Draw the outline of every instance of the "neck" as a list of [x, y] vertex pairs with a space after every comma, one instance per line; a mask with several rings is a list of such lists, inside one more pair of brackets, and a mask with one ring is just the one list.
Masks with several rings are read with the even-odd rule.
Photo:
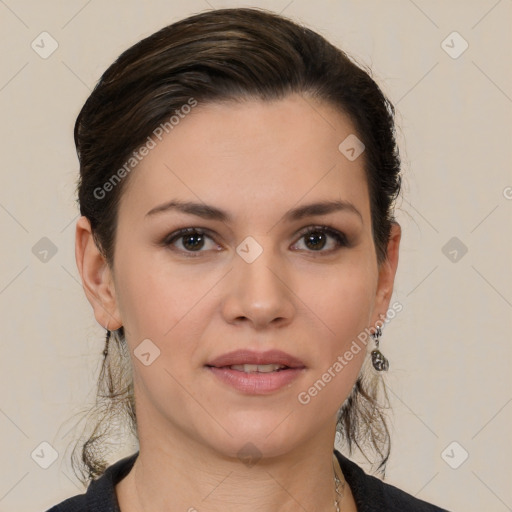
[[[141, 512], [151, 510], [166, 512], [182, 511], [193, 512], [204, 510], [215, 512], [254, 512], [258, 510], [269, 512], [294, 512], [301, 509], [310, 512], [332, 512], [336, 510], [334, 503], [336, 497], [333, 464], [333, 438], [323, 432], [321, 436], [285, 453], [251, 462], [217, 452], [210, 447], [193, 442], [189, 438], [167, 437], [165, 442], [155, 442], [158, 436], [141, 436], [140, 453], [129, 475], [118, 484], [116, 489], [122, 512]], [[343, 482], [343, 477], [336, 462], [338, 474]]]

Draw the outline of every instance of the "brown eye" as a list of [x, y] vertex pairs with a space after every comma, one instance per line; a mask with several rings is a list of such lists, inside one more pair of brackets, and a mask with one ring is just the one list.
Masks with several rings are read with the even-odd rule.
[[188, 250], [196, 250], [202, 248], [204, 245], [204, 234], [195, 233], [193, 234], [189, 234], [181, 236], [182, 240], [182, 245]]
[[312, 231], [305, 235], [304, 234], [305, 243], [307, 247], [314, 250], [321, 249], [326, 245], [326, 234], [320, 231]]
[[[301, 239], [304, 239], [305, 246], [311, 252], [330, 252], [349, 245], [345, 235], [342, 233], [332, 228], [325, 226], [320, 226], [318, 227], [309, 228], [301, 233]], [[334, 239], [334, 244], [331, 242], [331, 248], [324, 251], [323, 250], [329, 242], [329, 238]]]
[[[163, 242], [163, 246], [172, 246], [173, 249], [187, 254], [206, 252], [201, 249], [203, 249], [207, 240], [213, 240], [202, 230], [198, 228], [186, 228], [175, 232], [168, 236]], [[219, 247], [214, 244], [214, 246]]]

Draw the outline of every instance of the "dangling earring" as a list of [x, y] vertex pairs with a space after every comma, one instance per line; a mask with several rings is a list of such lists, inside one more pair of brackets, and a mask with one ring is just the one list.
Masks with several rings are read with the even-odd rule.
[[387, 371], [389, 368], [389, 362], [387, 358], [380, 352], [379, 347], [379, 339], [382, 333], [380, 326], [378, 326], [375, 333], [371, 335], [374, 338], [376, 347], [371, 353], [372, 363], [373, 367], [378, 371]]
[[107, 327], [105, 327], [106, 331], [105, 346], [103, 353], [105, 359], [108, 355], [109, 343], [111, 335], [111, 331], [109, 330], [108, 329], [108, 324], [107, 322]]

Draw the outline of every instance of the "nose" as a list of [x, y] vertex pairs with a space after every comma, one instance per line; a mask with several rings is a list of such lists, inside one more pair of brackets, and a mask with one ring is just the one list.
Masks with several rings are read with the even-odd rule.
[[222, 308], [222, 313], [226, 321], [232, 324], [248, 322], [255, 329], [259, 330], [267, 328], [272, 325], [281, 326], [289, 324], [292, 320], [296, 310], [295, 303], [296, 298], [293, 292], [293, 277], [291, 272], [272, 250], [259, 242], [263, 250], [255, 260], [245, 259], [237, 253], [234, 257], [232, 270], [227, 277], [227, 283]]

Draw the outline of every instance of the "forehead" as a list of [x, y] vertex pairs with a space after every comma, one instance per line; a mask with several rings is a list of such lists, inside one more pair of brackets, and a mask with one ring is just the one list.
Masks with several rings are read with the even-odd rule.
[[339, 145], [349, 137], [354, 137], [355, 129], [348, 117], [330, 105], [297, 95], [291, 95], [283, 99], [272, 101], [253, 99], [236, 102], [199, 104], [159, 139], [153, 137], [155, 145], [132, 172], [121, 200], [120, 210], [132, 216], [141, 217], [157, 205], [175, 198], [186, 200], [202, 201], [236, 213], [256, 209], [262, 214], [264, 209], [286, 209], [301, 201], [310, 202], [318, 198], [341, 199], [357, 203], [362, 215], [369, 215], [366, 179], [364, 169], [364, 153], [355, 159], [349, 159]]

